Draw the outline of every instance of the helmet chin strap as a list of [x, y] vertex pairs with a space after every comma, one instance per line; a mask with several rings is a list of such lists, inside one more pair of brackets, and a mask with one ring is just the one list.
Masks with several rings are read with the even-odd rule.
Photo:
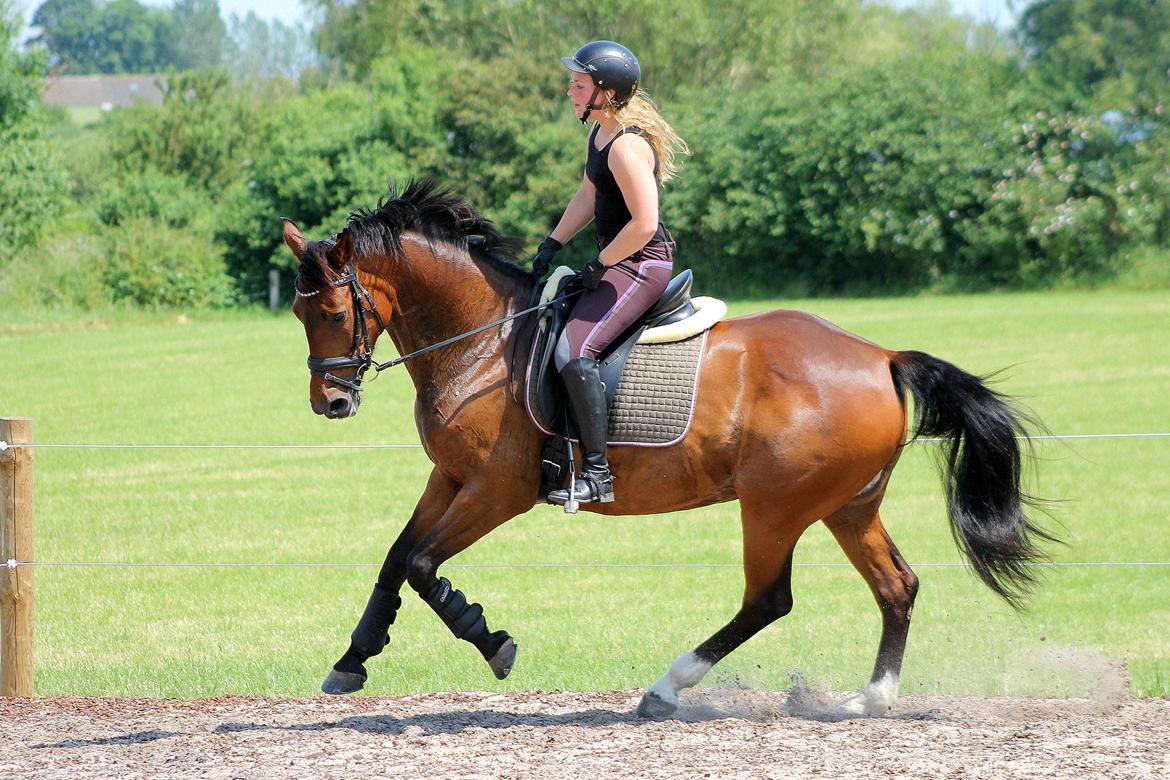
[[596, 99], [600, 90], [596, 85], [589, 100], [587, 101], [583, 115], [579, 117], [580, 121], [583, 125], [587, 124], [589, 117], [594, 109], [601, 108], [603, 104], [599, 105], [593, 105]]

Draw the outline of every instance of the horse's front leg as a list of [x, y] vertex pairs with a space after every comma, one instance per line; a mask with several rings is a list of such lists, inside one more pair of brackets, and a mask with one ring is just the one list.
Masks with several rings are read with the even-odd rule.
[[381, 652], [389, 640], [388, 629], [393, 623], [401, 603], [399, 592], [406, 579], [409, 556], [417, 540], [421, 538], [439, 522], [460, 490], [459, 484], [445, 476], [437, 468], [432, 471], [427, 485], [409, 521], [389, 550], [365, 609], [352, 634], [349, 648], [334, 666], [322, 685], [323, 692], [330, 694], [343, 694], [355, 692], [363, 687], [367, 677], [365, 661]]
[[[531, 507], [532, 501], [519, 497], [533, 495], [523, 478], [507, 482], [493, 481], [466, 485], [462, 487], [439, 522], [419, 539], [409, 553], [407, 564], [407, 580], [414, 591], [435, 611], [456, 637], [464, 640], [476, 647], [498, 679], [504, 679], [510, 673], [518, 648], [507, 631], [490, 631], [479, 604], [471, 602], [444, 577], [437, 576], [438, 567], [498, 526]], [[521, 490], [500, 489], [501, 484], [521, 485]]]

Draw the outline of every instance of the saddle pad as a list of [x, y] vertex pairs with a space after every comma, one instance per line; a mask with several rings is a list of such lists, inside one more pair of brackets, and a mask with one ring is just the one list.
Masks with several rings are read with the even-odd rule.
[[620, 380], [610, 411], [608, 437], [612, 445], [668, 446], [680, 440], [688, 432], [692, 419], [701, 357], [707, 335], [706, 331], [687, 339], [663, 344], [637, 344], [631, 353]]

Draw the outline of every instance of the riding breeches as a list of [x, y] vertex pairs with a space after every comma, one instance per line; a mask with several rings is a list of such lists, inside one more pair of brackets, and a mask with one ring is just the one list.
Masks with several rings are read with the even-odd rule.
[[595, 358], [657, 302], [672, 278], [674, 241], [651, 241], [642, 249], [606, 270], [597, 289], [584, 292], [573, 308], [569, 321], [559, 339], [554, 355], [558, 371], [574, 359], [585, 357]]

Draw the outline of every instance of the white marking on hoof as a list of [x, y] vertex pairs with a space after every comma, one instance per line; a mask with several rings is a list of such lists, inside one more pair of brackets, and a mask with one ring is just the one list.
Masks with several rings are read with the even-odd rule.
[[862, 692], [847, 699], [835, 709], [841, 715], [866, 716], [886, 715], [897, 701], [899, 682], [898, 676], [888, 672], [880, 680], [870, 683]]
[[[671, 708], [667, 715], [678, 707], [678, 695], [683, 689], [692, 687], [700, 682], [713, 665], [701, 659], [691, 651], [677, 658], [665, 675], [656, 682], [646, 693], [639, 708], [640, 715], [643, 706], [659, 708], [658, 702]], [[655, 703], [647, 705], [649, 699], [657, 699]]]

